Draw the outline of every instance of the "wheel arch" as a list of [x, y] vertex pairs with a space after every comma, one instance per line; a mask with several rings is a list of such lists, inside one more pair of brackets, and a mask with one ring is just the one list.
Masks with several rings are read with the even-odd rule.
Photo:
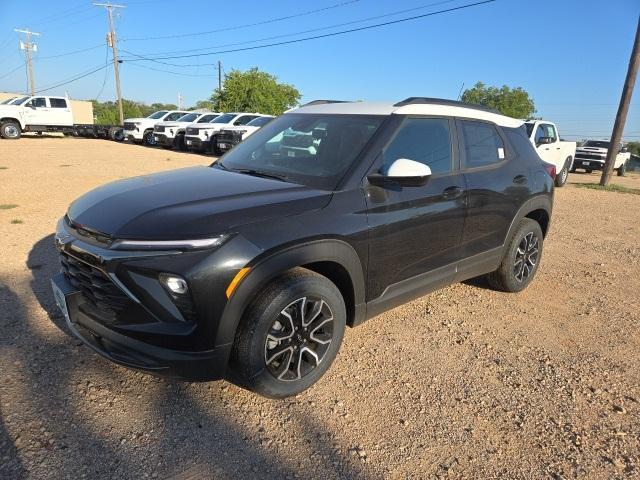
[[543, 233], [543, 237], [546, 237], [550, 226], [552, 207], [552, 199], [547, 195], [539, 195], [525, 202], [520, 208], [514, 217], [509, 228], [503, 244], [503, 255], [504, 249], [508, 248], [508, 242], [517, 228], [520, 221], [524, 218], [529, 218], [539, 223]]
[[24, 127], [22, 123], [18, 118], [12, 117], [3, 117], [1, 118], [0, 119], [0, 124], [4, 123], [9, 121], [17, 123], [21, 129], [22, 131], [24, 128]]
[[249, 264], [250, 270], [233, 293], [224, 310], [216, 337], [216, 346], [233, 343], [238, 325], [245, 311], [257, 293], [276, 277], [293, 268], [299, 267], [306, 268], [326, 277], [336, 285], [344, 299], [347, 312], [347, 325], [353, 326], [363, 322], [365, 315], [365, 288], [363, 267], [355, 250], [348, 242], [336, 239], [321, 239], [283, 248], [276, 251], [264, 253]]

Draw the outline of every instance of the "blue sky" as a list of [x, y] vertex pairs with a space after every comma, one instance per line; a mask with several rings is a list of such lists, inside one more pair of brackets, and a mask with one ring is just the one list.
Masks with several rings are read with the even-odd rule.
[[[609, 137], [629, 59], [640, 8], [639, 0], [612, 0], [606, 4], [595, 0], [548, 0], [542, 3], [523, 0], [498, 0], [493, 3], [360, 32], [269, 48], [163, 61], [180, 65], [222, 62], [225, 71], [258, 67], [299, 88], [305, 100], [328, 98], [374, 100], [398, 100], [410, 96], [456, 98], [463, 82], [466, 88], [479, 81], [492, 85], [522, 86], [533, 96], [539, 115], [557, 123], [563, 138]], [[118, 11], [116, 23], [123, 58], [133, 58], [131, 53], [146, 56], [161, 52], [210, 48], [215, 51], [273, 42], [263, 41], [231, 47], [220, 46], [290, 34], [407, 10], [415, 10], [382, 18], [280, 39], [286, 40], [358, 27], [473, 3], [473, 0], [351, 0], [210, 2], [203, 0], [122, 0], [128, 8]], [[0, 91], [25, 91], [26, 83], [24, 59], [18, 49], [19, 35], [12, 29], [26, 27], [41, 33], [34, 62], [37, 89], [54, 85], [105, 64], [106, 52], [107, 13], [104, 8], [92, 7], [88, 0], [51, 1], [39, 0], [0, 0]], [[186, 107], [208, 97], [218, 82], [214, 66], [171, 66], [150, 62], [125, 62], [120, 70], [124, 97], [147, 102], [177, 102], [178, 91], [183, 95]], [[109, 68], [45, 93], [68, 94], [74, 98], [115, 99], [113, 71]], [[640, 140], [640, 91], [635, 92], [625, 132], [626, 140]], [[241, 28], [236, 27], [338, 5], [342, 5], [307, 15]], [[218, 29], [215, 33], [169, 39], [139, 40], [135, 38], [188, 34]], [[88, 50], [70, 55], [46, 58], [83, 49]], [[172, 70], [180, 75], [148, 69]]]

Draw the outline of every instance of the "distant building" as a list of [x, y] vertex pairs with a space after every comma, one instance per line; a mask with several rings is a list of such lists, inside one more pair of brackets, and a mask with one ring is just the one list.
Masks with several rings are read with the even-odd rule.
[[[74, 100], [70, 100], [73, 113], [73, 119], [75, 124], [93, 124], [94, 122], [92, 103], [90, 101]], [[22, 96], [26, 95], [23, 93], [0, 92], [0, 102], [8, 98]]]

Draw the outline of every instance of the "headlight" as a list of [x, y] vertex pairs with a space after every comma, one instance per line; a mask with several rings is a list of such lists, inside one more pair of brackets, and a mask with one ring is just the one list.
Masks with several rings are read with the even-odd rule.
[[111, 245], [110, 249], [121, 250], [189, 250], [213, 248], [221, 246], [230, 236], [225, 234], [214, 237], [201, 239], [156, 241], [152, 240], [117, 240]]

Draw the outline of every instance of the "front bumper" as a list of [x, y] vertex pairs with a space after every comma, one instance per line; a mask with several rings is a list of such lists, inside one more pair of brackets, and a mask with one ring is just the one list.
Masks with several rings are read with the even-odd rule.
[[155, 140], [158, 145], [165, 146], [173, 146], [175, 139], [175, 137], [169, 137], [165, 134], [161, 133], [154, 133]]
[[579, 168], [593, 170], [602, 170], [604, 166], [604, 162], [598, 161], [599, 160], [594, 160], [575, 158], [573, 164], [573, 168]]
[[86, 345], [102, 356], [114, 362], [127, 367], [148, 372], [164, 377], [184, 379], [194, 381], [214, 380], [224, 378], [227, 361], [231, 348], [231, 344], [217, 347], [211, 350], [193, 352], [175, 350], [152, 345], [117, 332], [94, 320], [80, 308], [85, 301], [81, 292], [74, 288], [61, 272], [52, 278], [52, 282], [63, 295], [67, 310], [66, 321], [72, 333]]
[[127, 140], [140, 141], [142, 141], [143, 137], [143, 132], [142, 132], [138, 130], [124, 130], [124, 135]]
[[185, 138], [185, 145], [188, 149], [192, 150], [203, 151], [208, 150], [210, 142], [209, 140], [203, 140], [199, 137], [187, 135]]

